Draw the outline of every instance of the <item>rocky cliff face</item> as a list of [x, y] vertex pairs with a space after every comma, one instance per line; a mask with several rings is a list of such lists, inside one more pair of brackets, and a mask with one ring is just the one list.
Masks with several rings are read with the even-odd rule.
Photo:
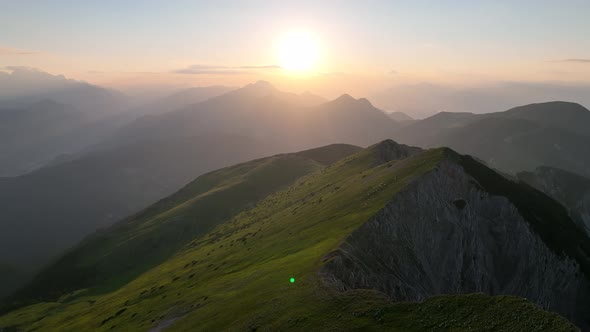
[[523, 172], [518, 174], [518, 178], [555, 199], [565, 206], [574, 221], [590, 235], [590, 179], [585, 177], [552, 167], [539, 167], [532, 172]]
[[326, 257], [322, 273], [328, 283], [341, 290], [364, 288], [376, 289], [399, 301], [420, 301], [437, 294], [482, 292], [489, 294], [508, 294], [524, 297], [546, 309], [557, 312], [570, 319], [584, 329], [589, 327], [590, 282], [584, 273], [579, 261], [549, 247], [508, 198], [489, 194], [459, 163], [449, 160], [441, 163], [436, 170], [423, 176], [394, 197], [380, 212], [349, 236], [340, 248]]

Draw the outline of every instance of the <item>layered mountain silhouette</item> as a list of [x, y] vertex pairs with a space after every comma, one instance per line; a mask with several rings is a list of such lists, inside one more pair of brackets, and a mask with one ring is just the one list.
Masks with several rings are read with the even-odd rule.
[[578, 104], [563, 102], [538, 103], [514, 108], [504, 112], [481, 114], [443, 112], [400, 129], [393, 136], [399, 141], [424, 147], [448, 146], [460, 152], [476, 156], [495, 168], [511, 173], [532, 169], [542, 165], [556, 167], [586, 176], [590, 175], [590, 135], [586, 129], [590, 126], [590, 111]]
[[268, 82], [260, 81], [200, 103], [191, 105], [179, 110], [158, 116], [151, 116], [140, 119], [123, 130], [111, 140], [117, 143], [164, 137], [192, 136], [196, 133], [206, 135], [211, 133], [253, 136], [258, 139], [271, 140], [288, 150], [304, 149], [330, 143], [345, 143], [366, 146], [377, 140], [388, 138], [399, 124], [374, 107], [365, 99], [355, 99], [348, 95], [344, 95], [332, 101], [319, 104], [320, 98], [306, 93], [300, 95], [279, 91]]
[[34, 68], [22, 67], [8, 67], [9, 72], [0, 72], [0, 101], [7, 106], [13, 106], [23, 103], [28, 104], [49, 99], [61, 104], [67, 104], [81, 111], [92, 113], [96, 116], [118, 111], [128, 106], [130, 102], [128, 97], [118, 91], [104, 88], [81, 81], [66, 78], [62, 75], [53, 75]]
[[348, 145], [334, 145], [299, 153], [278, 155], [241, 164], [203, 175], [175, 194], [85, 240], [39, 274], [35, 280], [11, 298], [4, 310], [13, 310], [0, 317], [0, 327], [16, 329], [97, 330], [143, 330], [169, 328], [175, 331], [245, 329], [255, 330], [366, 329], [530, 330], [561, 331], [576, 330], [563, 316], [584, 329], [589, 328], [590, 241], [559, 203], [528, 185], [508, 179], [474, 159], [445, 148], [422, 150], [387, 140], [362, 150]]
[[112, 134], [137, 119], [145, 115], [166, 113], [225, 93], [235, 88], [217, 86], [182, 89], [164, 97], [143, 101], [147, 98], [128, 97], [119, 92], [29, 68], [11, 67], [11, 73], [0, 72], [0, 176], [4, 177], [21, 175], [51, 164], [74, 159], [80, 154], [93, 148]]
[[[108, 139], [88, 150], [65, 157], [47, 166], [25, 175], [11, 178], [0, 178], [0, 206], [6, 221], [0, 224], [0, 264], [7, 264], [27, 271], [34, 270], [99, 227], [104, 227], [174, 192], [199, 175], [231, 164], [277, 153], [301, 150], [332, 143], [346, 142], [363, 146], [388, 137], [398, 124], [364, 99], [355, 99], [346, 95], [335, 100], [317, 105], [322, 99], [309, 93], [298, 95], [279, 91], [268, 82], [258, 82], [199, 103], [187, 105], [178, 110], [145, 116], [111, 133]], [[23, 249], [21, 239], [29, 239], [32, 244]]]

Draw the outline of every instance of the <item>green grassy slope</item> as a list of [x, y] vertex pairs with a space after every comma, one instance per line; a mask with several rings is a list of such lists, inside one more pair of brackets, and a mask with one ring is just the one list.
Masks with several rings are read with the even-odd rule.
[[55, 300], [65, 293], [78, 289], [92, 287], [91, 291], [95, 293], [113, 290], [128, 282], [147, 270], [164, 261], [194, 238], [245, 209], [252, 207], [256, 202], [273, 192], [292, 184], [296, 179], [319, 169], [324, 165], [338, 160], [361, 149], [350, 145], [337, 144], [297, 153], [280, 155], [256, 160], [226, 168], [203, 175], [174, 194], [162, 200], [136, 215], [90, 237], [40, 273], [30, 284], [14, 296], [13, 301], [24, 303], [33, 299]]
[[502, 330], [507, 331], [571, 331], [574, 327], [561, 317], [545, 312], [524, 300], [511, 297], [491, 297], [483, 295], [443, 296], [433, 298], [423, 303], [393, 303], [369, 289], [339, 293], [323, 285], [317, 272], [322, 265], [326, 254], [337, 248], [343, 239], [382, 208], [392, 197], [409, 183], [432, 169], [451, 154], [447, 149], [430, 150], [405, 159], [373, 166], [380, 155], [381, 144], [367, 149], [298, 180], [289, 188], [271, 195], [255, 206], [193, 241], [181, 251], [162, 264], [148, 271], [118, 290], [102, 295], [73, 295], [51, 303], [41, 303], [17, 310], [0, 318], [0, 326], [20, 327], [25, 330], [64, 331], [97, 330], [146, 331], [153, 327], [171, 326], [174, 331], [205, 331], [236, 330], [240, 331], [293, 330], [311, 331], [380, 330], [385, 329], [407, 331], [439, 330], [468, 331]]

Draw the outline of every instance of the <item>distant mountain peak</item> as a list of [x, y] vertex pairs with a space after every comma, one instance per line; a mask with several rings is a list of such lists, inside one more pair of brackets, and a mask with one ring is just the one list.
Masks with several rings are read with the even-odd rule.
[[242, 89], [234, 90], [238, 93], [244, 93], [252, 95], [257, 97], [261, 97], [269, 95], [280, 91], [274, 87], [271, 83], [267, 81], [260, 80], [254, 83], [251, 83], [241, 88]]
[[350, 95], [346, 93], [343, 94], [334, 100], [334, 102], [350, 102], [355, 101], [357, 100]]
[[263, 80], [258, 80], [258, 81], [254, 83], [249, 85], [250, 86], [263, 89], [276, 89], [270, 82]]
[[364, 98], [355, 99], [355, 98], [350, 95], [346, 93], [340, 96], [332, 101], [331, 103], [339, 105], [356, 105], [365, 106], [369, 107], [374, 108], [374, 107], [368, 99]]

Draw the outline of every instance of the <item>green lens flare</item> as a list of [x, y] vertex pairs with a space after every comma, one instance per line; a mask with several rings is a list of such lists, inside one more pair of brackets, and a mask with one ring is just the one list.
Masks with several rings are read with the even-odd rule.
[[291, 277], [290, 280], [291, 283], [294, 283], [295, 282], [295, 278]]

